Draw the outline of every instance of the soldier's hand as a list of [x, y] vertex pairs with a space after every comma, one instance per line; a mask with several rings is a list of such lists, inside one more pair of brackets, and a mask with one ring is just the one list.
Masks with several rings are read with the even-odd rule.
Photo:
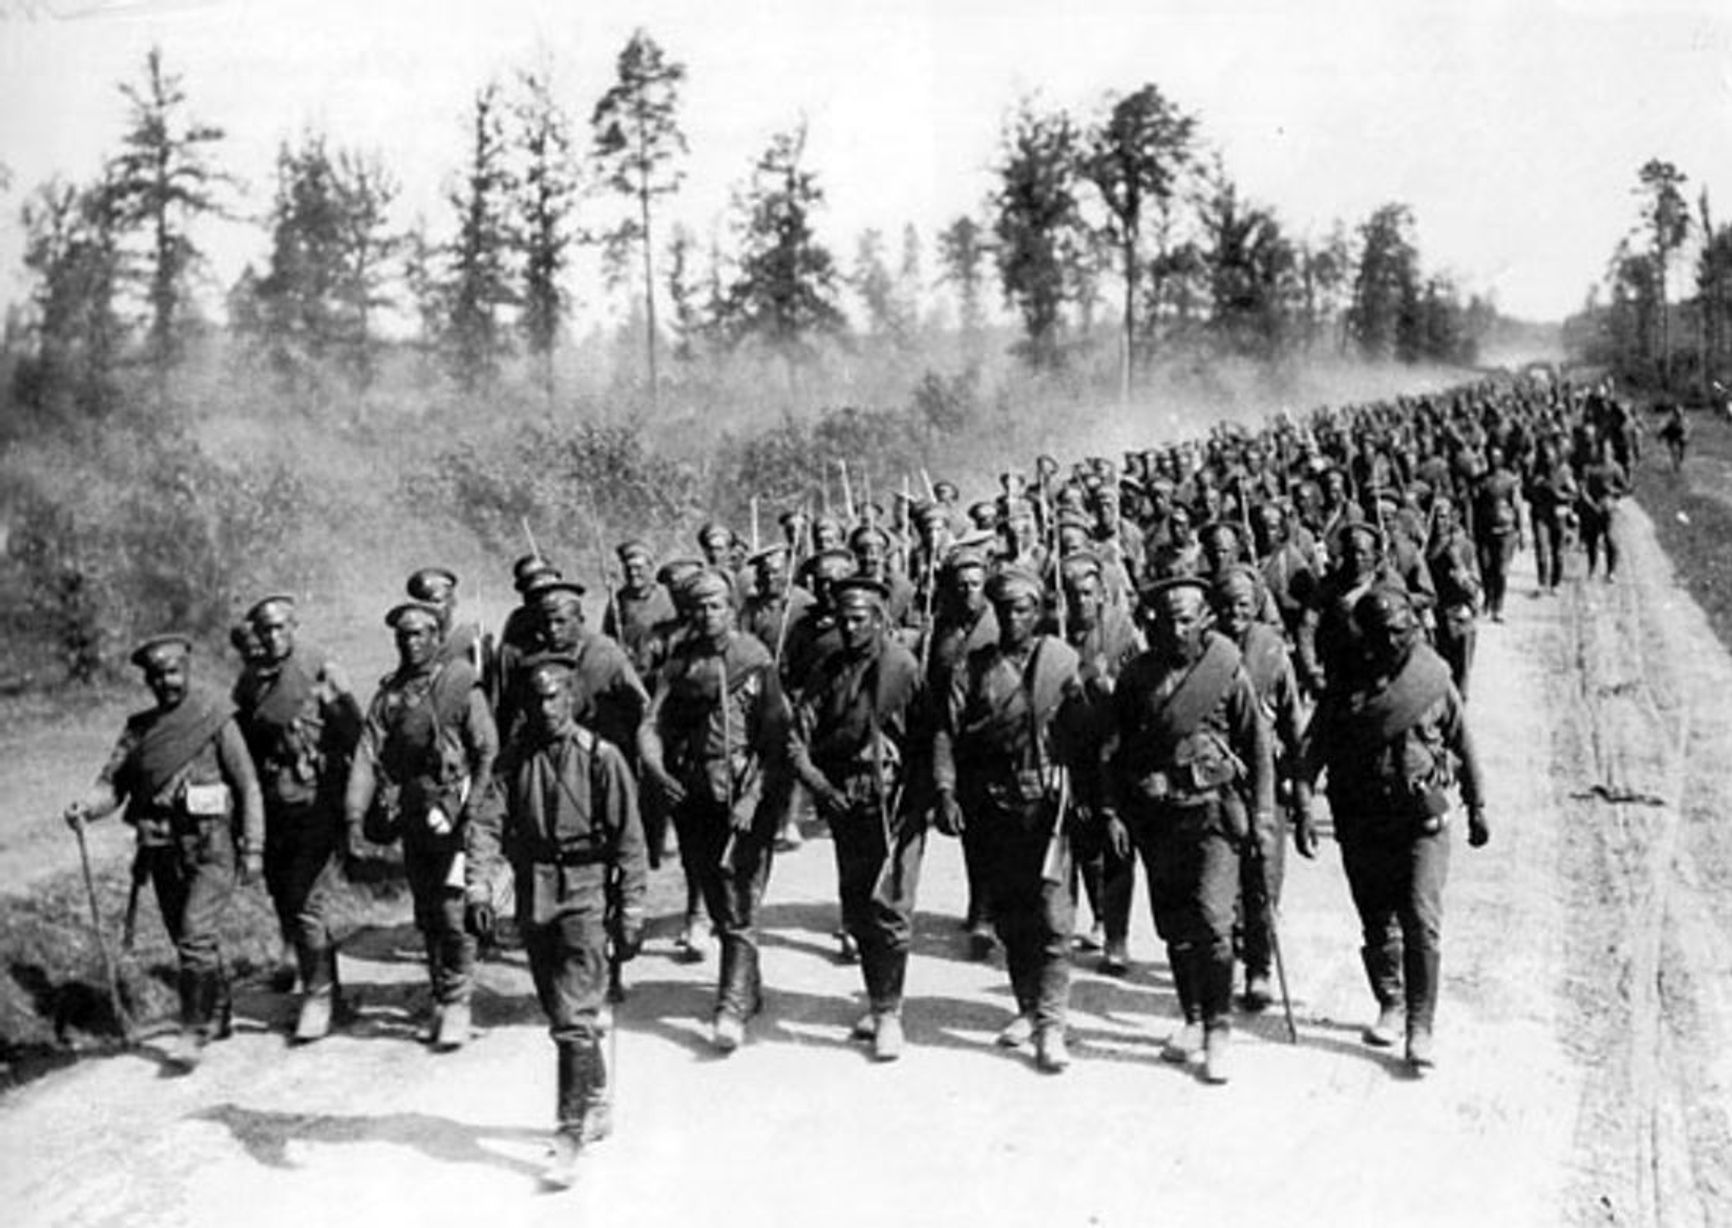
[[251, 886], [263, 877], [263, 850], [248, 848], [242, 851], [240, 862], [239, 882], [242, 887]]
[[1469, 811], [1468, 822], [1468, 842], [1470, 847], [1479, 848], [1484, 846], [1490, 841], [1490, 827], [1483, 810], [1477, 808]]
[[953, 792], [949, 790], [941, 790], [938, 796], [935, 818], [936, 824], [941, 833], [954, 837], [962, 836], [966, 823], [963, 812]]
[[1108, 810], [1102, 812], [1105, 842], [1115, 859], [1121, 860], [1129, 855], [1131, 848], [1131, 841], [1128, 829], [1121, 817], [1114, 811]]
[[495, 911], [491, 903], [484, 900], [469, 900], [465, 912], [465, 925], [471, 934], [482, 940], [490, 939], [495, 935], [497, 921]]
[[68, 827], [76, 831], [83, 827], [88, 822], [88, 811], [82, 801], [75, 801], [68, 805], [63, 814], [63, 818]]
[[680, 806], [686, 799], [686, 790], [673, 776], [664, 770], [657, 768], [650, 773], [656, 787], [669, 806]]
[[833, 786], [828, 786], [814, 794], [814, 799], [821, 816], [827, 820], [837, 817], [846, 811], [848, 804], [847, 795]]

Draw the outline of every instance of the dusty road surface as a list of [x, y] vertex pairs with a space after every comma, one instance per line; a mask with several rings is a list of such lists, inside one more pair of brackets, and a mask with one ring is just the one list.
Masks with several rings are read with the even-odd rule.
[[1454, 829], [1437, 1072], [1421, 1082], [1357, 1038], [1371, 1007], [1336, 849], [1291, 870], [1283, 929], [1301, 1039], [1289, 1046], [1276, 1013], [1239, 1019], [1235, 1079], [1217, 1088], [1156, 1058], [1176, 1005], [1146, 917], [1139, 915], [1129, 979], [1103, 979], [1080, 954], [1073, 1000], [1073, 1069], [1055, 1078], [991, 1044], [1009, 1009], [1003, 967], [965, 962], [959, 944], [960, 866], [955, 844], [935, 838], [929, 857], [907, 1013], [910, 1049], [900, 1064], [876, 1066], [845, 1035], [859, 1009], [857, 971], [831, 962], [831, 848], [821, 837], [777, 863], [764, 924], [768, 1008], [737, 1055], [717, 1061], [702, 1043], [713, 965], [676, 965], [660, 932], [633, 968], [618, 1041], [617, 1135], [588, 1154], [578, 1187], [550, 1195], [535, 1180], [552, 1111], [552, 1054], [517, 956], [486, 968], [477, 1040], [455, 1055], [433, 1055], [408, 1034], [421, 973], [407, 928], [357, 935], [343, 971], [362, 991], [363, 1020], [347, 1033], [303, 1050], [284, 1045], [287, 1002], [257, 989], [242, 998], [243, 1029], [190, 1077], [166, 1078], [152, 1047], [53, 1074], [0, 1102], [0, 1206], [9, 1225], [607, 1225], [686, 1228], [702, 1225], [1603, 1224], [1732, 1224], [1732, 1035], [1732, 840], [1724, 830], [1732, 665], [1671, 581], [1644, 519], [1631, 508], [1626, 575], [1545, 599], [1528, 596], [1526, 563], [1505, 625], [1484, 627], [1470, 713], [1491, 780], [1493, 843], [1475, 852]]

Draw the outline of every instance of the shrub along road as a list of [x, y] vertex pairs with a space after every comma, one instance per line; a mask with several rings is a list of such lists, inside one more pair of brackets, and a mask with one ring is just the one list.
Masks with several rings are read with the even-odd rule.
[[1438, 1071], [1422, 1082], [1357, 1039], [1371, 1004], [1358, 967], [1357, 936], [1334, 846], [1291, 871], [1283, 925], [1301, 1041], [1287, 1045], [1277, 1013], [1239, 1019], [1235, 1080], [1218, 1089], [1156, 1058], [1176, 1007], [1146, 916], [1138, 917], [1129, 979], [1103, 979], [1080, 954], [1073, 1000], [1074, 1067], [1055, 1078], [991, 1044], [1009, 1009], [1003, 969], [960, 958], [960, 861], [953, 842], [933, 839], [907, 1005], [910, 1048], [900, 1064], [877, 1066], [846, 1035], [858, 1011], [856, 970], [831, 962], [833, 863], [821, 836], [778, 862], [764, 916], [768, 1011], [733, 1058], [709, 1057], [701, 1026], [714, 966], [674, 964], [662, 933], [634, 966], [618, 1044], [617, 1136], [590, 1152], [578, 1187], [550, 1196], [535, 1181], [552, 1107], [552, 1057], [519, 955], [486, 967], [475, 1041], [455, 1055], [432, 1055], [407, 1030], [421, 975], [410, 930], [368, 930], [350, 942], [344, 973], [362, 992], [362, 1020], [346, 1033], [300, 1051], [284, 1046], [288, 1002], [256, 988], [242, 996], [242, 1029], [190, 1077], [165, 1078], [153, 1045], [52, 1074], [12, 1094], [0, 1108], [0, 1201], [14, 1225], [384, 1224], [1035, 1223], [1149, 1224], [1192, 1215], [1289, 1223], [1709, 1223], [1732, 1219], [1727, 1123], [1732, 1017], [1732, 850], [1722, 829], [1732, 665], [1673, 581], [1644, 516], [1630, 508], [1622, 582], [1576, 587], [1561, 597], [1512, 599], [1508, 624], [1484, 627], [1471, 714], [1491, 778], [1492, 845], [1469, 851], [1457, 824], [1448, 897]]

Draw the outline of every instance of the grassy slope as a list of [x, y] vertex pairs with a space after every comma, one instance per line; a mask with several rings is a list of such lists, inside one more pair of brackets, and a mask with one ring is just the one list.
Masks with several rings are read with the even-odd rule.
[[1643, 459], [1637, 464], [1635, 478], [1636, 497], [1653, 521], [1661, 544], [1674, 564], [1681, 583], [1705, 611], [1720, 642], [1732, 648], [1732, 422], [1702, 410], [1691, 415], [1692, 438], [1684, 475], [1674, 474], [1664, 446], [1651, 437], [1645, 441]]

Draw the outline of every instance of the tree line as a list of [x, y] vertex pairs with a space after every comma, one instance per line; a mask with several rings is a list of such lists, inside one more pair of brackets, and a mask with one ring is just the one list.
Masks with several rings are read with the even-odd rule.
[[[770, 137], [707, 239], [665, 218], [690, 156], [682, 115], [687, 68], [640, 28], [617, 55], [613, 79], [581, 118], [542, 69], [483, 84], [466, 110], [462, 159], [440, 226], [398, 224], [400, 182], [381, 153], [342, 146], [315, 129], [280, 143], [269, 204], [257, 218], [266, 249], [225, 292], [227, 333], [261, 354], [290, 385], [340, 372], [363, 388], [376, 378], [391, 315], [416, 321], [418, 346], [465, 391], [487, 388], [514, 355], [532, 363], [552, 404], [555, 354], [574, 319], [573, 262], [581, 246], [598, 250], [607, 290], [630, 293], [651, 407], [666, 365], [755, 345], [797, 362], [824, 341], [897, 350], [940, 321], [978, 352], [1000, 301], [1021, 327], [1014, 351], [1033, 369], [1061, 369], [1081, 353], [1116, 344], [1119, 387], [1127, 394], [1152, 363], [1180, 350], [1274, 360], [1322, 349], [1384, 360], [1470, 363], [1495, 311], [1421, 263], [1412, 210], [1394, 201], [1320, 239], [1296, 237], [1270, 207], [1248, 198], [1204, 139], [1201, 122], [1149, 83], [1083, 117], [1025, 98], [1004, 120], [989, 198], [936, 233], [932, 275], [917, 228], [905, 226], [896, 253], [881, 230], [864, 231], [846, 268], [816, 230], [827, 190], [810, 161], [804, 120]], [[241, 218], [242, 187], [220, 163], [224, 129], [195, 117], [183, 80], [151, 49], [140, 82], [122, 84], [128, 119], [118, 148], [92, 183], [47, 182], [22, 207], [32, 301], [7, 320], [16, 401], [38, 410], [102, 414], [117, 401], [123, 368], [143, 368], [162, 401], [187, 339], [202, 326], [192, 288], [205, 260], [196, 236], [205, 218]], [[942, 290], [955, 314], [940, 318], [932, 304]]]
[[1732, 384], [1732, 223], [1716, 223], [1708, 189], [1704, 186], [1691, 202], [1688, 175], [1671, 161], [1655, 157], [1638, 169], [1631, 191], [1636, 202], [1629, 231], [1616, 243], [1602, 278], [1591, 286], [1582, 310], [1565, 322], [1565, 335], [1572, 352], [1590, 362], [1608, 367], [1629, 379], [1663, 390], [1713, 393], [1715, 384]]

